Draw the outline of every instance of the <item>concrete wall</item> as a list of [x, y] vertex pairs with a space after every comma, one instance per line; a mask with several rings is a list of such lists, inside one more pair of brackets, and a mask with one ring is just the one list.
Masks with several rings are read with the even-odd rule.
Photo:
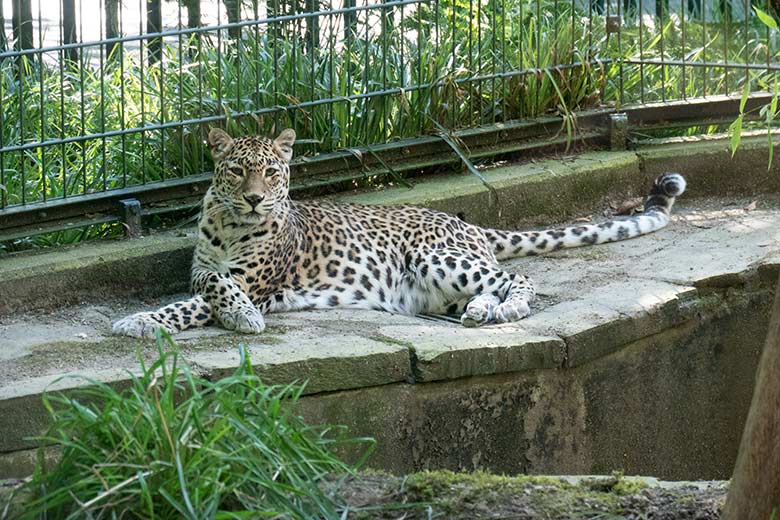
[[354, 435], [375, 435], [378, 444], [368, 466], [403, 473], [428, 469], [487, 469], [497, 473], [600, 474], [621, 470], [628, 474], [650, 475], [672, 480], [729, 479], [752, 393], [755, 369], [765, 336], [772, 299], [771, 284], [758, 284], [717, 294], [717, 305], [683, 324], [623, 346], [617, 352], [575, 368], [468, 378], [436, 383], [392, 385], [307, 397], [300, 404], [301, 413], [311, 421], [347, 425]]

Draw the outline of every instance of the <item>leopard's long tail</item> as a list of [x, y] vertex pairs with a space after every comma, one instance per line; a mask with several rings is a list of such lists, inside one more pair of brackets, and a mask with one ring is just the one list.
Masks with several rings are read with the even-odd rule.
[[599, 224], [590, 224], [550, 230], [521, 232], [486, 229], [485, 234], [493, 246], [495, 254], [498, 260], [523, 256], [531, 256], [556, 250], [625, 240], [659, 230], [668, 224], [670, 213], [676, 197], [684, 192], [686, 185], [684, 177], [677, 173], [664, 173], [656, 179], [645, 201], [643, 214], [604, 222]]

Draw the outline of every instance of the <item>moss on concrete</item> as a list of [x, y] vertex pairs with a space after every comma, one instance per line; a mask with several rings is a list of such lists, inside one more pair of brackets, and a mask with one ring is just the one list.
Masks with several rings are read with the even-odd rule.
[[568, 480], [556, 477], [529, 475], [505, 476], [478, 471], [471, 473], [458, 473], [444, 470], [416, 473], [406, 477], [404, 492], [408, 501], [432, 504], [437, 511], [452, 515], [462, 515], [478, 504], [480, 509], [500, 510], [518, 501], [518, 497], [525, 497], [530, 511], [548, 518], [573, 518], [581, 514], [618, 515], [625, 512], [621, 497], [639, 494], [649, 486], [642, 478], [626, 478], [619, 474], [609, 476]]

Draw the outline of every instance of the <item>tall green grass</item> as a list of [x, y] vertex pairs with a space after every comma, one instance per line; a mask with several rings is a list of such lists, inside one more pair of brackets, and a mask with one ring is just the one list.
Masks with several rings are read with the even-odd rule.
[[25, 486], [16, 504], [18, 517], [71, 519], [90, 518], [186, 518], [190, 519], [265, 518], [339, 518], [339, 505], [334, 498], [339, 477], [351, 474], [354, 468], [335, 457], [333, 449], [348, 443], [373, 441], [347, 439], [341, 429], [308, 426], [294, 414], [294, 404], [301, 394], [302, 386], [265, 386], [254, 372], [245, 350], [241, 348], [241, 362], [233, 375], [212, 382], [197, 376], [182, 362], [170, 338], [158, 338], [159, 359], [148, 365], [141, 362], [140, 375], [133, 376], [127, 388], [119, 389], [91, 379], [88, 386], [66, 394], [46, 393], [43, 400], [53, 422], [41, 442], [58, 448], [61, 455], [55, 464], [48, 463], [41, 454], [31, 481]]

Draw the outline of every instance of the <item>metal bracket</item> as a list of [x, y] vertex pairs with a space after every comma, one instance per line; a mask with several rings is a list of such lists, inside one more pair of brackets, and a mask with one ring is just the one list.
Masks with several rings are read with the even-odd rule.
[[614, 114], [610, 114], [610, 149], [614, 151], [627, 150], [628, 134], [628, 118], [626, 113], [616, 113]]
[[621, 29], [622, 21], [621, 16], [617, 15], [611, 15], [606, 18], [606, 33], [608, 34], [619, 33]]
[[125, 235], [129, 238], [136, 238], [140, 237], [142, 233], [141, 222], [141, 205], [138, 199], [123, 199], [119, 201], [120, 207], [120, 218], [125, 230]]

